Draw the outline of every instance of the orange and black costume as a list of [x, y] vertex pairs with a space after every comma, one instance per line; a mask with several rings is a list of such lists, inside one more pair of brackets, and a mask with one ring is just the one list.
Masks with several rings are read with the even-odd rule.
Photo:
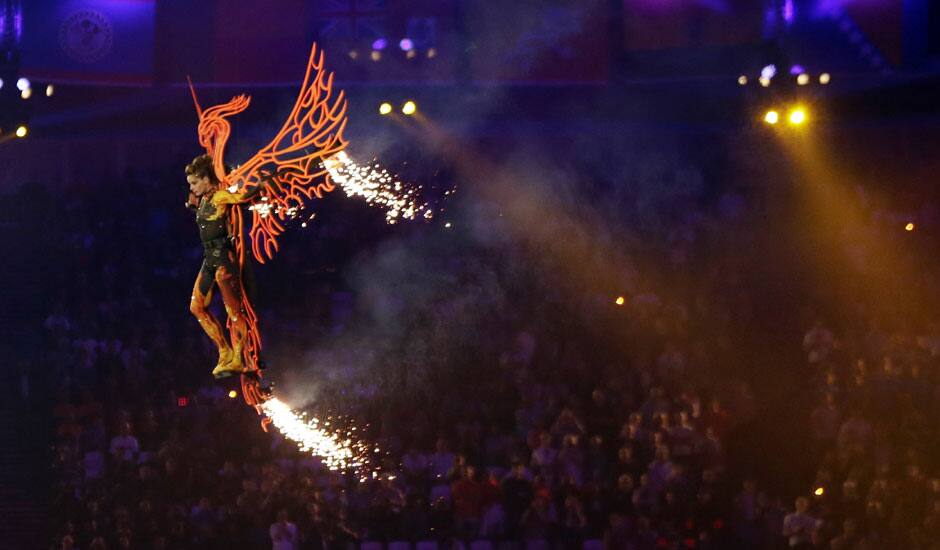
[[[264, 187], [260, 185], [240, 195], [222, 189], [200, 197], [197, 205], [188, 203], [194, 210], [204, 251], [204, 258], [194, 286], [190, 304], [190, 310], [206, 333], [218, 348], [220, 356], [213, 375], [219, 378], [239, 373], [244, 370], [242, 354], [248, 329], [244, 293], [234, 236], [229, 233], [231, 225], [228, 218], [228, 209], [252, 200]], [[221, 324], [207, 307], [211, 303], [213, 287], [217, 286], [221, 295], [230, 327], [230, 341], [226, 337]]]
[[[218, 182], [217, 189], [194, 204], [206, 255], [193, 291], [191, 309], [203, 328], [220, 349], [220, 361], [213, 373], [219, 375], [242, 373], [243, 396], [248, 405], [259, 406], [268, 396], [259, 390], [261, 338], [255, 314], [242, 286], [241, 273], [249, 254], [262, 264], [277, 253], [277, 239], [286, 228], [286, 223], [311, 200], [333, 190], [334, 186], [324, 162], [343, 150], [347, 143], [344, 137], [347, 103], [343, 91], [334, 94], [332, 73], [324, 69], [324, 56], [314, 45], [310, 53], [305, 76], [294, 105], [280, 129], [270, 142], [233, 170], [226, 170], [224, 152], [231, 130], [229, 118], [246, 110], [251, 102], [248, 96], [238, 95], [226, 103], [203, 109], [190, 82], [190, 87], [199, 122], [197, 130], [200, 144], [212, 161], [213, 181]], [[220, 289], [228, 317], [229, 339], [225, 337], [222, 326], [207, 309], [214, 286]], [[245, 214], [236, 204], [253, 203]]]

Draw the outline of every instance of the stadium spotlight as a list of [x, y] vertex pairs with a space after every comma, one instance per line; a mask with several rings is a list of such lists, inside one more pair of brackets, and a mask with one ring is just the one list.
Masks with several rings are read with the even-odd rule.
[[802, 73], [797, 76], [797, 84], [801, 86], [804, 86], [810, 83], [810, 76], [806, 73]]
[[414, 43], [411, 39], [406, 37], [400, 41], [399, 46], [402, 51], [411, 51], [414, 47]]
[[415, 114], [417, 109], [416, 105], [414, 101], [408, 100], [402, 107], [402, 113], [409, 116]]
[[771, 79], [763, 76], [759, 77], [759, 81], [762, 87], [769, 87], [771, 83]]
[[774, 110], [770, 110], [766, 112], [764, 117], [764, 121], [769, 124], [774, 125], [778, 123], [779, 119], [779, 113]]
[[806, 122], [807, 118], [807, 112], [802, 108], [799, 107], [792, 110], [789, 115], [789, 121], [791, 125], [800, 125]]
[[427, 50], [427, 56], [429, 59], [433, 58], [437, 56], [437, 51], [436, 49], [432, 47]]
[[739, 85], [744, 86], [748, 83], [748, 78], [746, 75], [743, 75], [739, 76], [737, 81]]
[[829, 83], [831, 79], [831, 75], [828, 73], [821, 73], [819, 77], [819, 83], [823, 85], [825, 85]]
[[620, 306], [624, 305], [625, 301], [625, 298], [622, 296], [618, 296], [615, 301], [615, 304], [619, 306]]
[[47, 97], [51, 97], [54, 93], [54, 86], [51, 84], [47, 84], [45, 92]]
[[21, 125], [16, 128], [15, 135], [19, 138], [25, 138], [28, 134], [28, 127], [25, 125]]
[[2, 89], [4, 84], [4, 82], [2, 78], [0, 78], [0, 89]]
[[905, 230], [909, 232], [914, 230], [915, 228], [915, 224], [912, 222], [906, 223]]
[[370, 55], [371, 60], [375, 62], [381, 61], [382, 55], [381, 51], [377, 50], [373, 50]]
[[21, 91], [22, 91], [31, 87], [30, 82], [27, 78], [23, 77], [22, 77], [17, 80], [17, 88]]
[[383, 102], [379, 107], [379, 113], [384, 116], [390, 114], [393, 110], [393, 108], [391, 104], [387, 102]]
[[30, 98], [32, 94], [32, 88], [26, 88], [20, 91], [21, 98], [25, 100]]
[[372, 50], [384, 50], [387, 46], [387, 40], [384, 38], [377, 38], [372, 44]]

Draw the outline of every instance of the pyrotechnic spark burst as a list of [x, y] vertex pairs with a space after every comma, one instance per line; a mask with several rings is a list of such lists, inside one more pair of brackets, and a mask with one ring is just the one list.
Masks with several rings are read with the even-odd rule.
[[349, 197], [362, 197], [367, 204], [385, 209], [387, 223], [394, 224], [400, 219], [412, 220], [418, 217], [429, 219], [433, 218], [433, 210], [425, 203], [419, 202], [416, 188], [404, 184], [378, 165], [359, 165], [343, 151], [324, 161], [325, 167], [330, 174], [332, 181], [339, 185]]
[[355, 471], [360, 474], [369, 467], [368, 454], [374, 447], [354, 438], [355, 426], [346, 434], [332, 432], [326, 429], [331, 423], [301, 412], [295, 412], [286, 404], [276, 398], [271, 398], [260, 405], [262, 412], [271, 420], [273, 425], [287, 438], [296, 443], [300, 451], [319, 457], [328, 468], [335, 471]]

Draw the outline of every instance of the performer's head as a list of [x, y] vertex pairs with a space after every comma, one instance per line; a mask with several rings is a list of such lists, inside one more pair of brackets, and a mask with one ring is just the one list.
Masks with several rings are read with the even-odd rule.
[[204, 195], [217, 187], [219, 183], [214, 171], [212, 158], [208, 155], [200, 155], [185, 167], [185, 172], [190, 189], [194, 195], [199, 196]]

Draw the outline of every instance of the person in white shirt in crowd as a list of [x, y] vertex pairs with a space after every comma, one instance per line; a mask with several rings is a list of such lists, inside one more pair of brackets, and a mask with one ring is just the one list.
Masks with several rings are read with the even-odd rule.
[[134, 461], [139, 453], [139, 443], [136, 437], [131, 434], [131, 426], [129, 422], [123, 422], [120, 427], [120, 433], [111, 439], [109, 450], [112, 456], [121, 461]]
[[788, 547], [802, 550], [812, 548], [813, 532], [818, 527], [820, 522], [814, 518], [808, 513], [809, 505], [809, 500], [805, 497], [798, 497], [795, 502], [795, 512], [786, 515], [784, 519], [782, 533], [788, 540]]
[[288, 511], [282, 509], [277, 516], [277, 521], [270, 526], [269, 532], [272, 543], [272, 550], [297, 550], [299, 547], [299, 537], [297, 525], [289, 521]]

